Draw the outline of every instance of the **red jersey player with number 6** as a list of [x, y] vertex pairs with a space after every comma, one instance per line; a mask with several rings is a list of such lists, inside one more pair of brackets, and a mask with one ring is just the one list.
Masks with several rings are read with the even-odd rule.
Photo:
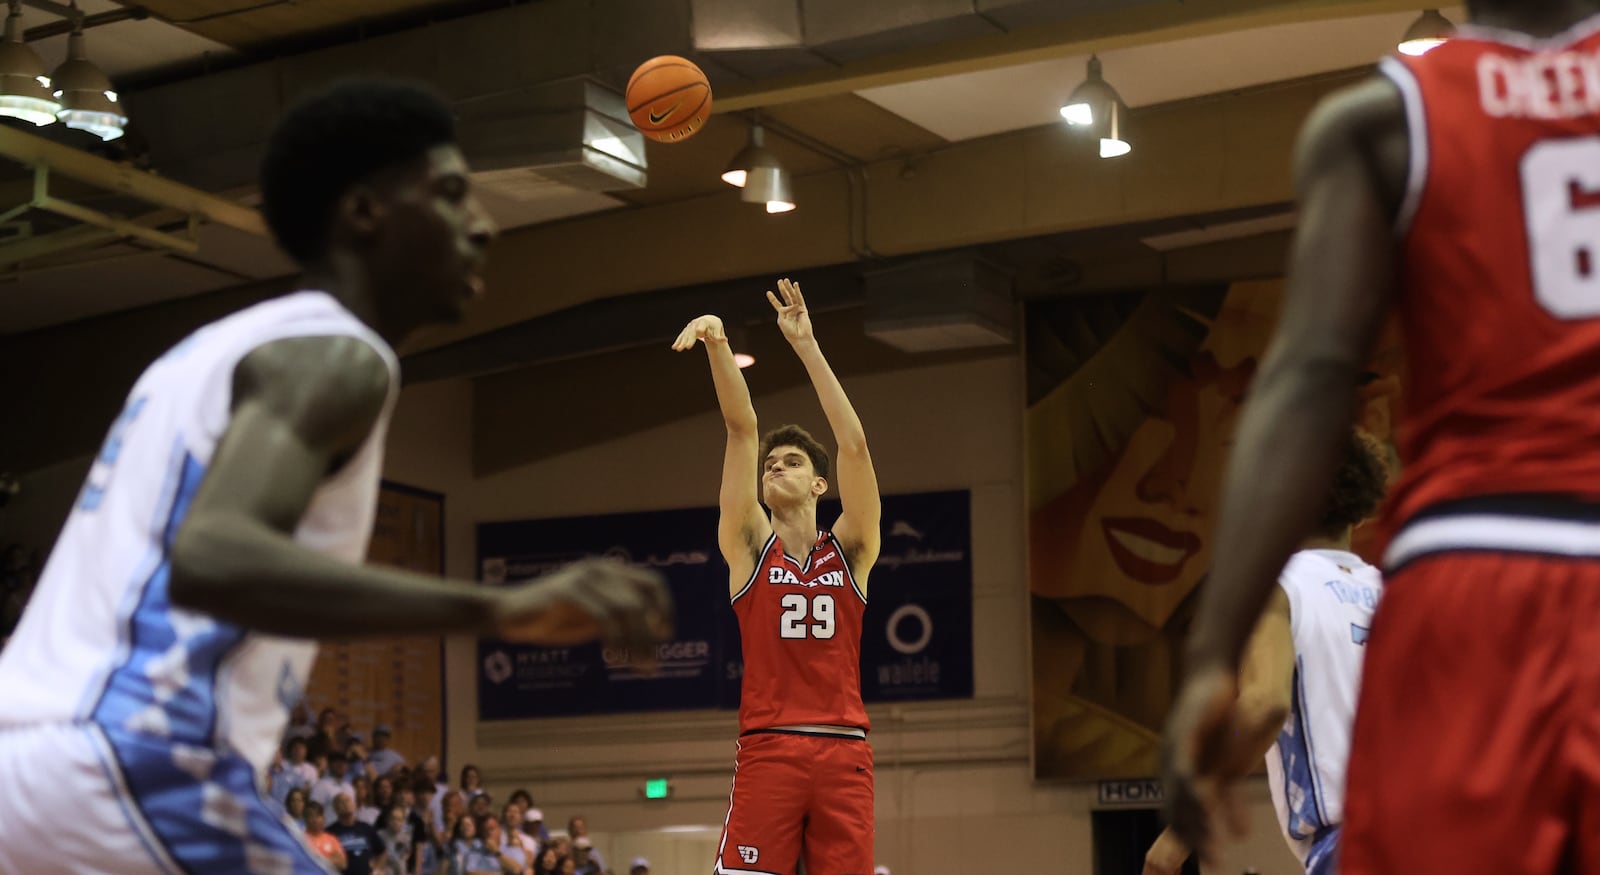
[[1300, 216], [1281, 322], [1240, 420], [1213, 548], [1214, 566], [1193, 620], [1186, 679], [1170, 715], [1166, 793], [1175, 828], [1191, 846], [1206, 848], [1211, 816], [1224, 803], [1240, 738], [1240, 652], [1288, 554], [1317, 519], [1352, 412], [1356, 379], [1389, 313], [1401, 320], [1409, 365], [1400, 479], [1386, 508], [1386, 589], [1371, 626], [1351, 744], [1339, 871], [1345, 875], [1464, 872], [1528, 875], [1600, 871], [1600, 0], [1467, 0], [1472, 24], [1424, 57], [1384, 59], [1378, 75], [1333, 95], [1306, 122], [1298, 157]]
[[843, 512], [829, 530], [817, 527], [817, 500], [829, 489], [829, 457], [821, 445], [799, 426], [782, 426], [761, 438], [750, 397], [719, 317], [707, 315], [690, 322], [673, 345], [680, 352], [705, 343], [727, 436], [720, 500], [719, 547], [730, 568], [730, 596], [740, 624], [744, 662], [736, 775], [714, 872], [732, 875], [791, 875], [802, 858], [807, 875], [866, 875], [873, 870], [873, 759], [865, 737], [870, 725], [860, 696], [859, 656], [868, 574], [879, 553], [880, 497], [862, 425], [818, 346], [799, 286], [785, 279], [767, 296], [778, 314], [778, 325], [809, 373], [838, 446], [838, 483]]

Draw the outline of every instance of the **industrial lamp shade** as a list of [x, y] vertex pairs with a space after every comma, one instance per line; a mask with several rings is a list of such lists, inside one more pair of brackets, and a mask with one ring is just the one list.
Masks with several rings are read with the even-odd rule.
[[61, 105], [53, 96], [43, 62], [38, 56], [22, 39], [20, 11], [14, 3], [7, 19], [3, 41], [0, 41], [0, 115], [16, 118], [41, 126], [55, 123]]
[[50, 76], [56, 97], [62, 104], [57, 117], [70, 128], [88, 131], [108, 141], [122, 136], [127, 120], [111, 82], [104, 72], [85, 57], [82, 32], [74, 32], [69, 38], [68, 57]]
[[1086, 80], [1074, 89], [1067, 101], [1060, 109], [1060, 113], [1067, 123], [1076, 127], [1089, 127], [1105, 124], [1113, 107], [1121, 103], [1120, 95], [1103, 79], [1101, 62], [1096, 55], [1089, 59]]
[[764, 131], [760, 123], [751, 126], [749, 144], [736, 155], [721, 176], [723, 181], [742, 189], [741, 201], [765, 204], [768, 213], [788, 212], [795, 208], [791, 178], [776, 154], [767, 149], [764, 144]]
[[737, 326], [728, 331], [728, 338], [735, 362], [740, 369], [744, 369], [753, 366], [756, 362], [754, 355], [749, 352], [749, 342], [748, 331], [742, 326]]
[[768, 213], [778, 213], [792, 211], [795, 207], [791, 177], [782, 166], [758, 168], [750, 171], [741, 195], [741, 201], [753, 203], [765, 203]]
[[1107, 159], [1121, 157], [1128, 154], [1133, 150], [1125, 135], [1125, 111], [1120, 103], [1113, 103], [1110, 107], [1107, 126], [1100, 139], [1100, 158]]
[[737, 153], [721, 176], [723, 181], [736, 187], [745, 188], [750, 172], [774, 168], [781, 168], [781, 163], [775, 154], [764, 146], [764, 130], [759, 124], [751, 127], [749, 144]]
[[1437, 47], [1449, 39], [1455, 32], [1454, 25], [1436, 9], [1428, 9], [1409, 27], [1398, 47], [1401, 52], [1413, 56], [1420, 56]]
[[1101, 61], [1095, 56], [1089, 59], [1086, 80], [1077, 87], [1059, 111], [1068, 125], [1098, 134], [1100, 157], [1109, 159], [1128, 155], [1132, 148], [1125, 135], [1127, 109], [1116, 90], [1104, 80]]

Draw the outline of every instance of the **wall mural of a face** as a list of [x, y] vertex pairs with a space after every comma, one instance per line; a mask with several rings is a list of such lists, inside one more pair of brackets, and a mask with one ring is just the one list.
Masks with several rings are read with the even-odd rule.
[[[1241, 283], [1230, 288], [1214, 318], [1197, 317], [1205, 326], [1204, 340], [1186, 354], [1157, 344], [1107, 343], [1103, 352], [1117, 361], [1093, 363], [1118, 372], [1150, 370], [1148, 359], [1162, 358], [1172, 363], [1161, 386], [1125, 403], [1101, 397], [1091, 406], [1065, 396], [1112, 392], [1105, 380], [1071, 379], [1035, 402], [1028, 411], [1031, 437], [1051, 431], [1050, 420], [1094, 406], [1130, 422], [1075, 423], [1078, 433], [1119, 431], [1129, 435], [1098, 464], [1085, 465], [1073, 482], [1030, 475], [1030, 582], [1033, 622], [1035, 768], [1039, 778], [1094, 779], [1157, 774], [1159, 733], [1180, 674], [1178, 658], [1197, 590], [1209, 571], [1214, 518], [1238, 414], [1275, 322], [1280, 290], [1274, 283]], [[1363, 390], [1370, 403], [1361, 420], [1389, 431], [1391, 400], [1399, 380], [1391, 375]], [[1030, 465], [1053, 451], [1048, 446], [1029, 446]]]

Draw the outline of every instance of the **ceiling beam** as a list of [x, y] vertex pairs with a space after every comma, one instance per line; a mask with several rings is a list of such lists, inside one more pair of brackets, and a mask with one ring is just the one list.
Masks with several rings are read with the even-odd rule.
[[[768, 322], [773, 312], [757, 286], [746, 279], [676, 288], [601, 299], [405, 357], [402, 370], [407, 384], [466, 377], [479, 377], [519, 368], [542, 365], [643, 347], [667, 347], [691, 316], [704, 312], [717, 313], [729, 328]], [[808, 287], [808, 309], [820, 313], [864, 305], [865, 297], [856, 265], [840, 265], [793, 273], [792, 278]]]
[[1018, 285], [1017, 295], [1024, 299], [1041, 299], [1065, 296], [1141, 290], [1164, 286], [1205, 286], [1242, 281], [1268, 279], [1283, 276], [1292, 231], [1281, 231], [1203, 244], [1167, 252], [1150, 251], [1136, 256], [1116, 259], [1075, 261], [1052, 280]]
[[874, 57], [785, 77], [719, 87], [714, 102], [713, 112], [733, 112], [831, 96], [867, 89], [1093, 53], [1284, 24], [1419, 10], [1439, 5], [1431, 0], [1210, 0], [1206, 2], [1164, 3], [1072, 17], [1061, 22]]
[[[715, 410], [716, 398], [706, 374], [705, 356], [696, 349], [682, 355], [671, 351], [667, 339], [657, 344], [517, 369], [474, 380], [472, 426], [474, 475], [481, 477]], [[863, 324], [864, 306], [842, 305], [819, 318], [819, 336], [824, 336], [831, 369], [843, 380], [897, 370], [1015, 355], [1014, 347], [989, 347], [917, 354], [896, 350], [866, 335]], [[744, 374], [755, 397], [807, 384], [807, 373], [772, 322], [765, 319], [748, 333], [743, 348], [754, 355], [758, 363]]]
[[0, 157], [8, 158], [31, 168], [47, 168], [50, 172], [108, 191], [136, 197], [154, 206], [170, 208], [259, 236], [268, 236], [262, 216], [255, 209], [128, 165], [117, 163], [12, 127], [0, 126]]
[[0, 269], [6, 269], [37, 259], [43, 259], [69, 252], [76, 252], [113, 243], [119, 238], [114, 231], [91, 224], [81, 224], [72, 227], [39, 235], [33, 235], [7, 242], [0, 246]]

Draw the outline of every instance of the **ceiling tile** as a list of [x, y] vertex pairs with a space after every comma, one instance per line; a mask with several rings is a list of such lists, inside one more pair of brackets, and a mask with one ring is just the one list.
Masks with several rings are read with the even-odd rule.
[[848, 155], [859, 162], [866, 163], [938, 147], [948, 142], [941, 137], [855, 94], [848, 94], [777, 106], [765, 111], [764, 115]]
[[[1104, 76], [1130, 106], [1136, 108], [1371, 64], [1392, 49], [1416, 14], [1402, 13], [1284, 25], [1103, 52]], [[1077, 56], [858, 91], [863, 97], [949, 140], [958, 141], [1053, 123], [1059, 119], [1059, 107], [1085, 76], [1087, 57]], [[1446, 9], [1444, 14], [1459, 22], [1464, 14], [1458, 9]]]

